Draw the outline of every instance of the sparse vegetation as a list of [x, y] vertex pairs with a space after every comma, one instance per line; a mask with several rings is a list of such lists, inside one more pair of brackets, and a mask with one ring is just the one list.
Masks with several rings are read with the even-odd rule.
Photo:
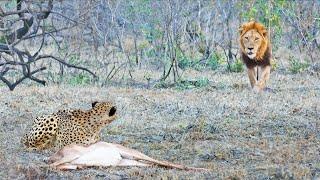
[[290, 64], [289, 71], [292, 73], [300, 73], [305, 71], [309, 66], [310, 65], [306, 62], [303, 62], [293, 57], [292, 56], [290, 60]]
[[213, 53], [208, 59], [207, 62], [207, 66], [212, 70], [217, 70], [219, 66], [223, 63], [223, 57], [221, 57], [221, 55], [217, 53]]
[[[268, 1], [258, 0], [251, 3], [237, 0], [227, 1], [166, 1], [134, 0], [129, 3], [124, 0], [113, 2], [103, 2], [99, 0], [87, 1], [83, 0], [43, 1], [29, 1], [13, 0], [11, 1], [1, 1], [0, 42], [0, 77], [3, 83], [12, 90], [20, 83], [30, 84], [27, 79], [41, 84], [69, 82], [53, 76], [79, 76], [84, 73], [100, 81], [98, 84], [105, 85], [109, 82], [126, 83], [127, 79], [136, 81], [140, 78], [132, 75], [134, 71], [144, 69], [152, 72], [153, 81], [165, 81], [169, 84], [179, 82], [185, 71], [192, 69], [200, 71], [219, 71], [242, 72], [242, 66], [239, 61], [238, 28], [243, 22], [254, 19], [263, 23], [270, 31], [273, 55], [278, 60], [285, 63], [278, 63], [280, 70], [287, 70], [297, 73], [304, 69], [304, 65], [297, 69], [290, 66], [291, 56], [296, 60], [292, 63], [302, 62], [301, 57], [306, 56], [311, 66], [318, 63], [319, 49], [319, 32], [320, 26], [319, 15], [320, 1], [290, 1], [286, 0], [274, 1]], [[18, 7], [23, 13], [15, 12]], [[153, 83], [147, 80], [144, 84]]]
[[70, 84], [75, 86], [78, 85], [86, 85], [90, 83], [90, 77], [84, 74], [79, 74], [77, 75], [76, 75], [70, 78], [69, 83]]
[[198, 61], [190, 59], [190, 58], [183, 56], [181, 56], [178, 61], [178, 65], [181, 69], [194, 68], [197, 63], [198, 65]]
[[[0, 168], [0, 179], [220, 179], [320, 179], [320, 132], [319, 116], [320, 82], [319, 78], [320, 36], [320, 1], [260, 0], [250, 1], [236, 0], [194, 1], [176, 0], [172, 1], [136, 0], [73, 0], [45, 1], [5, 0], [0, 2]], [[192, 166], [210, 168], [209, 172], [188, 172], [156, 167], [148, 168], [90, 168], [81, 170], [60, 172], [48, 167], [45, 160], [53, 151], [32, 152], [25, 150], [19, 142], [26, 127], [37, 116], [53, 113], [61, 109], [76, 108], [89, 109], [91, 101], [110, 100], [116, 103], [120, 118], [106, 128], [101, 135], [103, 141], [118, 143], [140, 151], [154, 158]], [[260, 21], [268, 28], [272, 47], [272, 56], [276, 61], [272, 63], [273, 71], [268, 86], [271, 90], [258, 94], [252, 92], [240, 58], [238, 39], [238, 26], [244, 22], [253, 19]], [[35, 84], [47, 85], [40, 87]]]
[[220, 54], [216, 53], [212, 53], [209, 57], [209, 58], [205, 60], [203, 59], [197, 58], [199, 59], [193, 59], [186, 56], [178, 56], [179, 60], [179, 67], [184, 70], [188, 68], [191, 68], [200, 71], [207, 69], [212, 70], [217, 70], [220, 66], [224, 65], [224, 61], [222, 56]]
[[203, 77], [195, 80], [180, 80], [176, 85], [177, 89], [182, 90], [197, 88], [205, 87], [205, 86], [209, 85], [209, 80], [206, 78]]
[[[271, 86], [275, 89], [273, 93], [254, 94], [247, 85], [247, 76], [238, 74], [237, 81], [246, 84], [234, 89], [234, 74], [228, 73], [210, 75], [215, 81], [205, 88], [194, 88], [187, 90], [181, 90], [174, 87], [167, 89], [148, 89], [121, 87], [116, 86], [107, 88], [55, 86], [45, 87], [19, 87], [9, 94], [5, 94], [8, 90], [4, 87], [0, 87], [0, 126], [0, 158], [1, 162], [0, 175], [3, 179], [43, 178], [48, 179], [66, 178], [77, 179], [83, 177], [114, 179], [123, 178], [136, 179], [145, 178], [150, 179], [157, 178], [206, 179], [215, 179], [232, 177], [237, 178], [250, 179], [271, 178], [316, 179], [320, 177], [319, 164], [320, 159], [318, 145], [320, 134], [318, 126], [319, 108], [318, 102], [320, 89], [315, 85], [319, 83], [319, 78], [307, 74], [303, 76], [292, 74], [275, 73]], [[60, 109], [73, 108], [89, 109], [91, 101], [104, 99], [111, 100], [115, 102], [119, 111], [119, 118], [104, 130], [101, 136], [103, 141], [119, 143], [127, 147], [136, 149], [155, 158], [193, 166], [209, 168], [210, 172], [189, 172], [156, 167], [148, 168], [90, 168], [81, 170], [60, 172], [47, 167], [44, 159], [53, 153], [52, 151], [30, 152], [24, 149], [19, 142], [26, 128], [36, 116], [52, 113]], [[304, 87], [296, 86], [303, 83]]]
[[244, 68], [244, 66], [243, 62], [239, 59], [238, 59], [234, 62], [236, 63], [231, 64], [230, 67], [230, 71], [233, 72], [243, 72]]

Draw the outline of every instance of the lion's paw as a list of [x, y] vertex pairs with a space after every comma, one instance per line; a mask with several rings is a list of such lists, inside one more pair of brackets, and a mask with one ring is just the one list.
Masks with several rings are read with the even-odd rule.
[[259, 93], [262, 92], [262, 89], [258, 86], [255, 85], [253, 88], [253, 90], [255, 93]]

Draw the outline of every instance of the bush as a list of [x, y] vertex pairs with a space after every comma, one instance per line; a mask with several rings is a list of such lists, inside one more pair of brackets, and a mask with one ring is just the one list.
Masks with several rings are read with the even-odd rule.
[[200, 61], [201, 60], [194, 59], [188, 58], [190, 57], [182, 56], [178, 56], [179, 58], [179, 67], [182, 69], [192, 68], [198, 71], [200, 71], [206, 68], [208, 68], [212, 70], [216, 70], [220, 65], [221, 63], [222, 65], [223, 60], [222, 56], [216, 53], [213, 53], [207, 60], [205, 63]]
[[309, 66], [310, 65], [306, 62], [299, 61], [298, 59], [291, 57], [290, 58], [290, 65], [289, 70], [290, 72], [295, 74], [298, 73], [305, 71]]
[[212, 70], [216, 70], [219, 66], [221, 63], [222, 58], [219, 54], [215, 53], [214, 53], [211, 55], [210, 56], [207, 63], [207, 67], [208, 67]]
[[176, 88], [180, 90], [190, 89], [197, 88], [201, 88], [206, 86], [209, 85], [209, 81], [208, 78], [203, 77], [195, 80], [181, 80], [176, 84]]
[[238, 59], [232, 64], [231, 64], [229, 68], [231, 69], [228, 69], [232, 72], [243, 72], [244, 68], [244, 66], [243, 62], [239, 59]]
[[70, 78], [69, 83], [72, 85], [85, 85], [90, 83], [91, 81], [89, 76], [81, 73], [82, 74], [79, 74]]
[[194, 65], [198, 63], [197, 62], [187, 57], [183, 56], [184, 57], [180, 57], [178, 60], [178, 66], [182, 69], [192, 68], [194, 66], [196, 66]]

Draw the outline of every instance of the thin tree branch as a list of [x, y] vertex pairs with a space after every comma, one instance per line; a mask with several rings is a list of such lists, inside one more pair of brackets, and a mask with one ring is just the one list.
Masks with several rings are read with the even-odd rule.
[[44, 58], [50, 58], [55, 60], [59, 62], [68, 67], [69, 67], [82, 70], [87, 72], [91, 74], [92, 76], [97, 77], [96, 74], [89, 70], [89, 69], [82, 67], [70, 64], [66, 62], [62, 59], [51, 55], [39, 55], [36, 60]]
[[21, 83], [23, 81], [28, 78], [41, 84], [44, 85], [46, 84], [46, 82], [42, 80], [36, 78], [31, 75], [33, 75], [37, 73], [46, 69], [46, 67], [42, 67], [42, 68], [36, 70], [29, 73], [28, 76], [24, 76], [17, 80], [16, 82], [12, 83], [5, 78], [4, 75], [5, 73], [2, 72], [0, 75], [0, 80], [1, 80], [8, 86], [11, 91], [13, 91], [17, 85]]

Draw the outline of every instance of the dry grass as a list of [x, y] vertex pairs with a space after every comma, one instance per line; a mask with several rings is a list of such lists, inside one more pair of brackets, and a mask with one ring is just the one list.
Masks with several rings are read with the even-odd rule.
[[[270, 85], [275, 91], [261, 94], [253, 94], [247, 86], [247, 78], [244, 74], [210, 74], [210, 85], [205, 88], [181, 91], [173, 89], [148, 89], [117, 87], [102, 88], [94, 87], [75, 87], [59, 86], [41, 87], [29, 86], [19, 87], [13, 92], [9, 92], [6, 87], [0, 87], [0, 122], [1, 126], [0, 135], [1, 148], [0, 153], [0, 175], [1, 179], [49, 178], [47, 179], [68, 178], [121, 179], [125, 178], [140, 179], [198, 179], [226, 178], [273, 179], [303, 179], [320, 178], [320, 81], [318, 77], [305, 74], [292, 75], [273, 72]], [[151, 168], [94, 168], [76, 171], [59, 172], [47, 167], [45, 160], [52, 152], [48, 151], [40, 152], [31, 152], [25, 151], [20, 143], [20, 139], [26, 128], [36, 116], [51, 113], [64, 108], [90, 108], [90, 102], [96, 100], [114, 100], [119, 110], [119, 119], [103, 130], [102, 137], [104, 141], [118, 143], [139, 150], [152, 157], [192, 166], [210, 168], [211, 172], [189, 172], [155, 167]]]

